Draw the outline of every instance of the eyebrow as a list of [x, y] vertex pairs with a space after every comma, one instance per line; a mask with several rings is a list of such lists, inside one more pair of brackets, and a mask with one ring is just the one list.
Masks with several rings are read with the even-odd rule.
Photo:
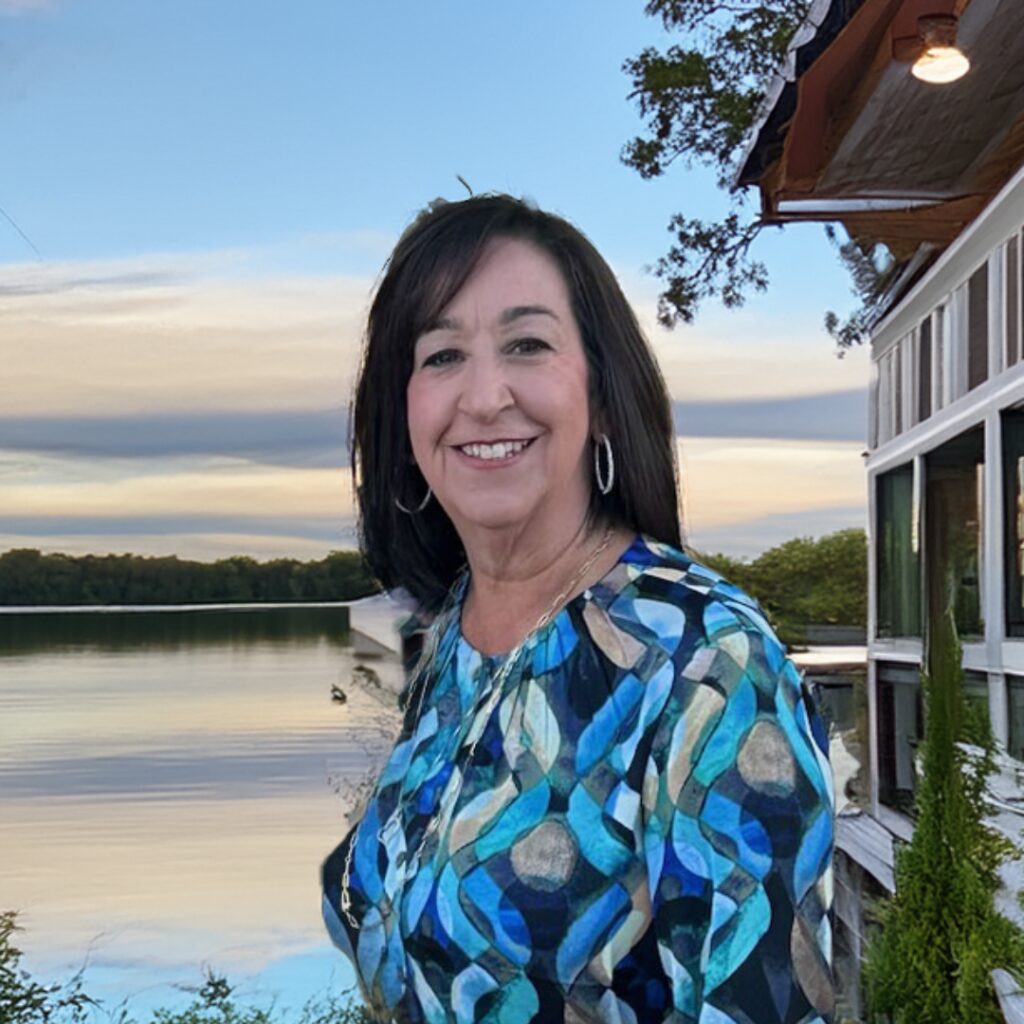
[[[549, 317], [558, 322], [559, 318], [556, 313], [549, 308], [542, 305], [521, 305], [505, 309], [501, 314], [499, 320], [500, 324], [505, 326], [527, 317], [540, 315]], [[461, 328], [461, 323], [458, 319], [449, 317], [441, 317], [433, 323], [426, 333], [445, 330], [456, 331]]]
[[531, 316], [540, 315], [547, 316], [557, 321], [558, 317], [550, 308], [540, 305], [525, 305], [513, 307], [504, 310], [500, 318], [501, 325], [506, 325], [514, 322], [519, 319]]

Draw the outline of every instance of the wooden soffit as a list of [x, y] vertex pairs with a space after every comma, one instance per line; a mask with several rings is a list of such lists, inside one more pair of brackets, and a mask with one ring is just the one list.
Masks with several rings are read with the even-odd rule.
[[[819, 40], [813, 61], [793, 79], [788, 100], [793, 116], [769, 133], [772, 113], [768, 112], [736, 184], [760, 186], [764, 216], [774, 222], [811, 219], [843, 221], [856, 239], [886, 242], [898, 257], [912, 253], [920, 243], [947, 246], [1024, 162], [1024, 0], [866, 0], [854, 6], [838, 30], [833, 22], [826, 42]], [[911, 63], [920, 48], [916, 23], [921, 15], [941, 13], [959, 15], [958, 43], [971, 61], [971, 71], [958, 82], [937, 86], [920, 82], [910, 73]]]

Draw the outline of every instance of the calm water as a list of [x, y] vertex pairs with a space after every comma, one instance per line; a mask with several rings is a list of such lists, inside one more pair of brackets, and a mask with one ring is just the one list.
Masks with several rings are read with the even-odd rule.
[[[204, 964], [229, 977], [242, 995], [295, 1007], [313, 993], [348, 987], [353, 981], [346, 960], [329, 946], [319, 916], [318, 868], [321, 860], [343, 834], [345, 808], [331, 781], [359, 779], [381, 749], [386, 707], [348, 684], [357, 660], [349, 644], [345, 609], [0, 615], [0, 908], [19, 909], [26, 966], [42, 979], [63, 978], [87, 962], [86, 989], [115, 1003], [125, 996], [140, 1013], [156, 1005], [179, 1005], [188, 998], [179, 986], [200, 986]], [[343, 706], [330, 700], [331, 684], [341, 684], [350, 698]]]

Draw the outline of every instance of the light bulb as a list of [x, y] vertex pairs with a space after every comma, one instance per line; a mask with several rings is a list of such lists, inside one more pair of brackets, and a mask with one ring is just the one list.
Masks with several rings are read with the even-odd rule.
[[970, 60], [955, 46], [929, 46], [915, 62], [912, 68], [913, 75], [920, 80], [933, 84], [946, 84], [957, 80], [965, 75], [970, 68]]

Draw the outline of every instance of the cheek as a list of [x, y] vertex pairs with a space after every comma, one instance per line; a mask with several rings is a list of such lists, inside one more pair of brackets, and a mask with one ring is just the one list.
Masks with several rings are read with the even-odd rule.
[[407, 429], [411, 445], [415, 455], [422, 457], [436, 439], [441, 428], [441, 403], [437, 400], [438, 396], [429, 394], [428, 390], [410, 383], [406, 393], [406, 413]]
[[559, 387], [550, 395], [549, 407], [557, 421], [567, 446], [573, 449], [585, 447], [589, 436], [590, 428], [590, 403], [586, 377], [578, 372], [565, 375], [559, 383]]

